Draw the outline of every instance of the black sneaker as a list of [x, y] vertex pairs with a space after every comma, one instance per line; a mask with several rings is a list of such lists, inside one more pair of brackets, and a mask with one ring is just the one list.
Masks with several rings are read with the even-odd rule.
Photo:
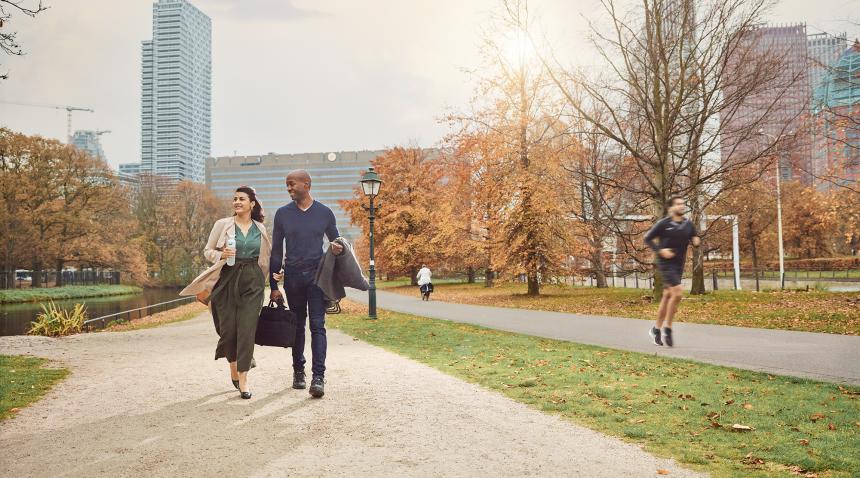
[[292, 388], [295, 389], [305, 389], [306, 385], [305, 372], [303, 371], [294, 371], [294, 376]]
[[667, 327], [663, 329], [663, 334], [665, 345], [671, 347], [673, 346], [672, 329]]
[[654, 344], [660, 346], [664, 345], [661, 339], [661, 331], [655, 327], [651, 326], [653, 327], [650, 330], [650, 335], [653, 339]]
[[324, 393], [324, 377], [316, 376], [312, 378], [311, 385], [309, 391], [310, 395], [315, 398], [319, 398], [323, 397]]

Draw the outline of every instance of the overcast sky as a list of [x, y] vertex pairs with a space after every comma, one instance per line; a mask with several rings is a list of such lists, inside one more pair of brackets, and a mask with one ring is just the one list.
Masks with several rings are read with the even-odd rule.
[[[432, 147], [447, 131], [437, 120], [448, 110], [466, 110], [475, 82], [464, 70], [478, 67], [480, 35], [501, 0], [191, 0], [213, 20], [213, 155], [318, 152], [382, 148], [410, 142]], [[105, 129], [113, 131], [101, 139], [110, 164], [140, 161], [140, 99], [141, 41], [151, 39], [151, 0], [44, 0], [50, 9], [34, 19], [16, 15], [3, 29], [16, 31], [26, 57], [0, 57], [0, 69], [11, 77], [0, 83], [0, 101], [82, 106], [94, 109], [96, 113], [74, 113], [72, 129]], [[532, 0], [532, 6], [547, 35], [567, 62], [582, 63], [587, 56], [586, 21], [597, 9], [597, 0]], [[851, 39], [859, 34], [857, 26], [844, 20], [853, 11], [860, 11], [860, 0], [783, 0], [773, 9], [769, 19], [778, 23], [807, 22], [809, 33], [848, 31]], [[66, 111], [0, 104], [0, 124], [17, 131], [64, 139], [66, 134]]]

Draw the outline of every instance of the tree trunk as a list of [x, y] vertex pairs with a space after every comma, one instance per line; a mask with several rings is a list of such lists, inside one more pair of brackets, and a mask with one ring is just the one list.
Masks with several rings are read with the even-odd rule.
[[759, 292], [759, 269], [758, 264], [757, 245], [756, 236], [752, 232], [752, 226], [749, 227], [750, 231], [751, 251], [755, 279], [756, 287], [756, 291]]
[[417, 278], [418, 268], [412, 266], [409, 270], [410, 278], [410, 282], [412, 286], [417, 286]]
[[704, 276], [704, 252], [703, 247], [694, 247], [692, 253], [692, 285], [690, 294], [695, 295], [706, 294]]
[[540, 296], [540, 283], [539, 283], [537, 271], [530, 271], [527, 275], [528, 292], [527, 293], [528, 296]]
[[592, 256], [591, 258], [592, 266], [595, 276], [596, 287], [601, 288], [608, 288], [605, 271], [603, 265], [603, 254], [601, 248], [592, 248]]
[[475, 277], [476, 273], [474, 267], [470, 266], [469, 265], [467, 272], [467, 281], [470, 285], [475, 283]]
[[36, 288], [42, 286], [42, 264], [40, 260], [36, 260], [33, 264], [32, 278], [31, 287]]
[[64, 284], [62, 272], [64, 267], [64, 261], [62, 258], [58, 258], [56, 264], [56, 269], [57, 273], [55, 287], [62, 287]]
[[490, 288], [492, 288], [494, 285], [495, 272], [490, 268], [487, 268], [485, 274], [485, 287]]

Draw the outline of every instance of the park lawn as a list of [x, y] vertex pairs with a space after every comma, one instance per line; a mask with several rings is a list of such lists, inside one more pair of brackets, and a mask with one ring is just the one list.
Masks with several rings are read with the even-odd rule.
[[[362, 340], [426, 364], [454, 376], [501, 393], [513, 399], [593, 429], [643, 445], [646, 450], [660, 456], [673, 457], [690, 468], [708, 471], [715, 477], [850, 477], [860, 468], [860, 388], [765, 374], [677, 359], [521, 335], [464, 324], [381, 311], [377, 321], [367, 320], [363, 305], [345, 304], [343, 314], [328, 316], [329, 325]], [[752, 427], [751, 431], [733, 431], [734, 424]]]
[[0, 355], [0, 420], [14, 416], [20, 408], [25, 407], [34, 402], [50, 390], [53, 385], [68, 374], [68, 370], [63, 368], [43, 368], [47, 360], [39, 358], [19, 356]]
[[207, 306], [197, 302], [179, 306], [179, 307], [130, 321], [112, 321], [104, 328], [99, 331], [126, 331], [152, 328], [172, 323], [180, 322], [189, 320], [199, 315], [207, 310]]
[[51, 300], [60, 300], [118, 295], [133, 294], [139, 293], [143, 290], [137, 286], [123, 285], [85, 285], [83, 286], [73, 285], [53, 288], [38, 288], [18, 289], [0, 290], [0, 303], [14, 303], [39, 302]]
[[[787, 330], [831, 333], [847, 335], [860, 335], [860, 292], [840, 293], [821, 291], [777, 291], [755, 292], [730, 290], [695, 296], [685, 294], [674, 320], [679, 322], [700, 323]], [[432, 298], [436, 300], [459, 303], [562, 312], [650, 319], [655, 319], [658, 305], [650, 300], [650, 291], [643, 289], [577, 287], [542, 285], [540, 297], [527, 297], [525, 284], [505, 283], [489, 289], [480, 284], [461, 284], [443, 284], [436, 286]], [[408, 286], [386, 288], [387, 291], [417, 296], [417, 288]]]

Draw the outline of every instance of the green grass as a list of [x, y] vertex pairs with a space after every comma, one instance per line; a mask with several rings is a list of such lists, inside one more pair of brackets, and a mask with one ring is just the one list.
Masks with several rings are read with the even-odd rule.
[[68, 373], [68, 369], [42, 368], [47, 360], [39, 358], [16, 356], [0, 355], [0, 420], [14, 416], [18, 409], [25, 407], [39, 399], [43, 395], [48, 392], [55, 383], [65, 377]]
[[[368, 321], [358, 307], [349, 305], [345, 314], [328, 317], [329, 324], [355, 337], [426, 364], [467, 381], [476, 383], [543, 411], [643, 446], [649, 452], [676, 459], [691, 468], [704, 470], [721, 477], [797, 477], [796, 472], [815, 473], [818, 478], [856, 476], [860, 468], [860, 389], [796, 378], [776, 376], [670, 358], [526, 336], [467, 325], [382, 311], [378, 321]], [[731, 431], [734, 424], [752, 426], [754, 431]]]
[[38, 288], [18, 289], [0, 290], [0, 303], [15, 303], [38, 302], [53, 300], [60, 300], [130, 294], [140, 293], [142, 289], [136, 286], [124, 285], [90, 285], [86, 286], [66, 286], [54, 288]]
[[[806, 270], [800, 271], [785, 271], [786, 280], [794, 280], [819, 279], [823, 280], [832, 279], [843, 279], [847, 278], [852, 279], [856, 279], [860, 278], [860, 270], [854, 269], [853, 270], [829, 271]], [[759, 279], [779, 279], [779, 271], [759, 271]], [[718, 273], [718, 277], [727, 278], [733, 277], [733, 271], [722, 271]], [[743, 271], [741, 275], [743, 279], [754, 279], [754, 274], [748, 271]], [[706, 272], [706, 280], [710, 274]]]
[[[417, 286], [411, 286], [411, 280], [407, 278], [400, 278], [396, 279], [379, 281], [375, 282], [378, 289], [382, 289], [400, 287], [410, 287], [417, 290]], [[466, 282], [464, 279], [456, 278], [446, 278], [442, 279], [433, 279], [434, 286], [442, 284], [462, 284]]]
[[[696, 296], [685, 294], [675, 317], [675, 321], [686, 322], [855, 335], [860, 335], [860, 310], [857, 292], [795, 291], [765, 291], [758, 293], [750, 291], [723, 290]], [[573, 313], [655, 319], [659, 303], [652, 301], [650, 291], [637, 289], [580, 287], [542, 285], [539, 298], [526, 295], [526, 285], [518, 283], [501, 283], [491, 289], [479, 284], [440, 284], [433, 293], [434, 300], [469, 304]], [[413, 287], [391, 287], [387, 291], [409, 295], [417, 294]]]

